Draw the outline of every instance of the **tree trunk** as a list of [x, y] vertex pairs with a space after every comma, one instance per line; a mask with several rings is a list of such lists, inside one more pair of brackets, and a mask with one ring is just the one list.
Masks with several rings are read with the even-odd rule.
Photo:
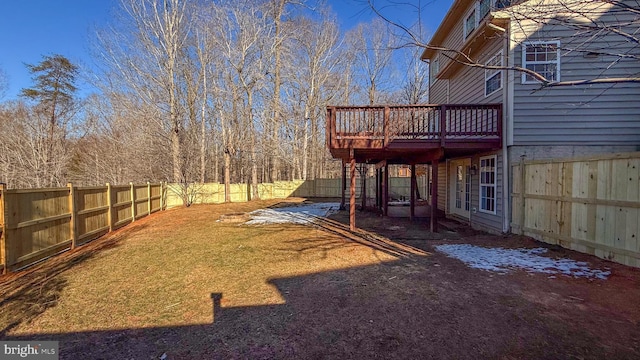
[[231, 155], [227, 148], [226, 150], [225, 148], [224, 155], [224, 180], [225, 198], [225, 202], [227, 203], [231, 202], [230, 189], [230, 175], [231, 159]]

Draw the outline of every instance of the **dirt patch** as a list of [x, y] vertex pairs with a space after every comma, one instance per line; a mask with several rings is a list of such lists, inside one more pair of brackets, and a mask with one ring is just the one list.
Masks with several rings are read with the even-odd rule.
[[224, 214], [219, 217], [219, 221], [225, 223], [240, 223], [245, 222], [249, 219], [249, 215], [245, 213], [231, 213], [227, 214]]
[[[344, 211], [311, 225], [284, 224], [255, 226], [214, 221], [222, 215], [280, 206], [277, 201], [201, 206], [158, 213], [137, 222], [128, 232], [106, 237], [13, 277], [0, 279], [0, 320], [3, 339], [52, 339], [61, 341], [61, 358], [158, 358], [165, 353], [168, 359], [235, 358], [398, 358], [452, 359], [469, 358], [524, 359], [556, 358], [595, 359], [640, 359], [640, 274], [638, 270], [560, 248], [545, 245], [523, 237], [489, 235], [463, 227], [430, 234], [427, 222], [385, 218], [361, 212], [357, 214], [358, 232], [348, 232], [348, 214]], [[522, 248], [547, 247], [546, 256], [586, 261], [593, 268], [608, 268], [612, 272], [607, 280], [582, 279], [514, 271], [504, 274], [474, 269], [433, 249], [439, 244], [469, 244], [487, 247]], [[291, 199], [286, 204], [301, 203], [303, 199]]]

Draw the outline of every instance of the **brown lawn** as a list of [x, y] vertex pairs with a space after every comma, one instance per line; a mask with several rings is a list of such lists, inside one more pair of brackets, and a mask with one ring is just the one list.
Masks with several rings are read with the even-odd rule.
[[349, 233], [344, 212], [314, 226], [290, 225], [248, 226], [230, 222], [216, 222], [223, 215], [279, 205], [277, 201], [193, 207], [160, 212], [73, 251], [49, 260], [20, 273], [0, 278], [0, 340], [59, 340], [62, 359], [96, 358], [157, 359], [166, 354], [166, 359], [237, 358], [408, 358], [459, 359], [463, 358], [530, 359], [550, 358], [587, 359], [640, 359], [640, 271], [552, 246], [547, 256], [587, 261], [593, 268], [611, 268], [612, 274], [607, 281], [532, 274], [519, 270], [504, 275], [473, 269], [434, 250], [433, 245], [448, 243], [467, 243], [491, 247], [537, 247], [542, 245], [526, 238], [494, 236], [465, 229], [429, 234], [426, 223], [383, 218], [358, 212], [358, 225], [367, 230]]

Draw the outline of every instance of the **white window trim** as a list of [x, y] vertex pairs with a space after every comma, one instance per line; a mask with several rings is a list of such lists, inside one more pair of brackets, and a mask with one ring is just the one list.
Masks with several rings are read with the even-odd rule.
[[[477, 14], [478, 22], [481, 22], [484, 18], [485, 17], [480, 18], [480, 9], [481, 11], [480, 4], [480, 0], [479, 0], [476, 2]], [[495, 0], [490, 0], [489, 5], [489, 12], [484, 16], [488, 16], [491, 12], [495, 5]]]
[[429, 84], [432, 85], [438, 80], [437, 74], [439, 73], [440, 69], [439, 59], [438, 55], [436, 55], [429, 65]]
[[[560, 49], [560, 41], [554, 40], [556, 41], [530, 41], [522, 43], [521, 56], [521, 63], [522, 67], [526, 69], [527, 64], [549, 64], [552, 62], [546, 61], [534, 61], [526, 62], [526, 50], [527, 46], [531, 45], [548, 44], [555, 44], [556, 46], [556, 77], [556, 81], [560, 81], [561, 68]], [[521, 77], [521, 84], [539, 84], [540, 82], [536, 80], [527, 81], [527, 74], [522, 72]]]
[[[463, 18], [463, 40], [466, 41], [469, 37], [478, 27], [478, 14], [479, 2], [475, 2], [474, 4], [465, 15]], [[474, 23], [474, 29], [469, 32], [467, 28], [467, 20], [473, 11], [475, 11], [474, 16], [475, 16]]]
[[[463, 41], [466, 41], [473, 32], [478, 29], [480, 24], [485, 17], [480, 18], [480, 1], [478, 0], [473, 3], [473, 5], [467, 12], [463, 18], [463, 25], [462, 23], [463, 31]], [[475, 12], [474, 29], [469, 32], [467, 28], [466, 21], [469, 17], [474, 10]], [[490, 0], [489, 15], [493, 11], [495, 4], [496, 0]]]
[[[485, 98], [492, 95], [503, 88], [503, 83], [504, 77], [503, 70], [495, 70], [485, 69], [485, 79], [484, 86]], [[485, 92], [487, 91], [486, 82], [499, 73], [501, 74], [500, 84], [499, 88], [495, 89], [493, 92], [489, 93]], [[504, 62], [503, 51], [501, 50], [489, 59], [485, 64], [486, 66], [490, 63], [498, 56], [500, 61], [499, 66], [503, 66]]]
[[[497, 159], [497, 155], [489, 155], [491, 156], [480, 157], [478, 165], [480, 166], [478, 171], [479, 177], [479, 188], [478, 197], [479, 195], [478, 204], [478, 208], [480, 212], [490, 214], [497, 215], [497, 206], [498, 202], [497, 195], [497, 184], [498, 180], [497, 175], [497, 168], [498, 164]], [[493, 168], [494, 176], [494, 184], [483, 184], [482, 179], [482, 160], [490, 159], [494, 158], [494, 170]], [[494, 189], [494, 202], [493, 211], [486, 210], [482, 208], [483, 203], [482, 200], [482, 186], [492, 186]]]

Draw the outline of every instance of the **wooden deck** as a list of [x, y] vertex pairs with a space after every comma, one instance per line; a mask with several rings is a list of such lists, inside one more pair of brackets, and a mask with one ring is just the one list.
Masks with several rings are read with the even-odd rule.
[[484, 104], [480, 105], [450, 104], [448, 105], [402, 105], [380, 106], [344, 106], [327, 108], [327, 145], [333, 157], [350, 161], [352, 154], [358, 163], [371, 163], [385, 160], [391, 163], [427, 163], [434, 159], [441, 159], [445, 157], [460, 156], [484, 150], [500, 149], [502, 144], [502, 104]]

